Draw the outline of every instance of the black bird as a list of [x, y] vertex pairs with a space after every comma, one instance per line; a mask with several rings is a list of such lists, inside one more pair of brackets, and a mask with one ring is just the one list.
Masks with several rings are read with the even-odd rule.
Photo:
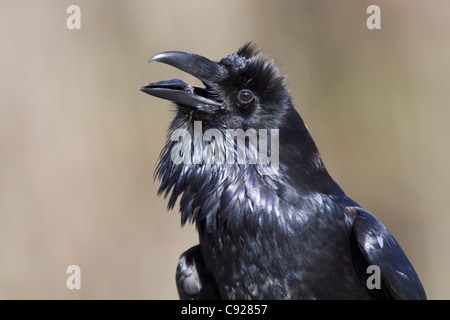
[[[427, 299], [423, 287], [414, 269], [392, 234], [379, 220], [348, 197], [328, 173], [305, 124], [293, 106], [282, 75], [273, 61], [265, 59], [253, 45], [246, 44], [236, 52], [216, 62], [196, 54], [174, 51], [158, 53], [149, 60], [165, 63], [188, 73], [201, 80], [205, 88], [195, 87], [180, 79], [149, 83], [140, 89], [145, 93], [176, 102], [176, 115], [170, 127], [167, 141], [154, 175], [162, 181], [158, 193], [169, 197], [168, 206], [171, 210], [179, 197], [182, 226], [188, 221], [196, 224], [200, 243], [181, 255], [175, 276], [180, 299]], [[251, 139], [254, 132], [258, 139]], [[262, 144], [265, 140], [267, 151]]]

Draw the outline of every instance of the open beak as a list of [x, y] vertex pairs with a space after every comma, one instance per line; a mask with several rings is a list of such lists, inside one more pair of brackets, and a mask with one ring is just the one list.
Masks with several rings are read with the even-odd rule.
[[140, 88], [140, 90], [153, 96], [172, 101], [182, 106], [186, 106], [198, 110], [209, 113], [213, 113], [222, 108], [221, 102], [213, 99], [218, 96], [217, 89], [217, 83], [226, 77], [227, 71], [225, 67], [217, 63], [199, 55], [184, 52], [174, 51], [169, 51], [156, 54], [148, 62], [155, 61], [165, 63], [188, 73], [202, 81], [206, 88], [194, 87], [182, 80], [176, 79], [161, 81], [150, 83]]

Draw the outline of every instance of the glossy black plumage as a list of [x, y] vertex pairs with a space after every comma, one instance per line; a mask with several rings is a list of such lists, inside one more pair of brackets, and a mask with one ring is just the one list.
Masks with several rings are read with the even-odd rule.
[[[161, 181], [159, 193], [169, 198], [170, 209], [179, 198], [182, 224], [188, 221], [196, 224], [199, 235], [199, 245], [188, 250], [181, 256], [177, 271], [177, 288], [182, 299], [384, 299], [426, 299], [425, 293], [418, 277], [399, 245], [383, 224], [346, 195], [327, 172], [315, 144], [301, 118], [294, 108], [289, 94], [274, 62], [266, 60], [253, 46], [248, 44], [217, 63], [198, 55], [175, 51], [158, 54], [150, 59], [174, 66], [197, 77], [204, 83], [205, 88], [198, 88], [178, 79], [147, 84], [140, 89], [149, 94], [176, 102], [177, 112], [169, 130], [169, 136], [160, 158], [155, 174]], [[269, 166], [258, 159], [257, 163], [205, 163], [204, 152], [208, 147], [219, 154], [230, 152], [230, 146], [220, 146], [204, 140], [193, 141], [188, 150], [189, 161], [179, 164], [173, 163], [172, 152], [179, 141], [171, 140], [171, 134], [185, 128], [192, 138], [199, 122], [194, 121], [201, 121], [201, 133], [213, 128], [225, 135], [228, 129], [256, 130], [263, 129], [280, 133], [270, 137], [279, 149], [278, 166]], [[382, 289], [369, 289], [365, 283], [369, 275], [366, 271], [369, 265], [378, 265], [381, 270]], [[245, 144], [247, 154], [257, 154], [260, 147], [249, 141]], [[236, 149], [232, 148], [231, 152], [238, 158]]]

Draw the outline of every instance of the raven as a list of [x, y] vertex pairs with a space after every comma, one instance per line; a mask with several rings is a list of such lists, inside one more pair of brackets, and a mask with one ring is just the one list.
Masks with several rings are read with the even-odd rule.
[[392, 234], [379, 220], [348, 197], [328, 173], [306, 126], [294, 107], [276, 63], [265, 58], [253, 44], [247, 43], [236, 52], [215, 62], [196, 54], [177, 51], [169, 51], [156, 54], [149, 60], [168, 64], [194, 76], [202, 82], [205, 87], [195, 87], [180, 79], [175, 79], [150, 83], [139, 89], [147, 94], [172, 101], [176, 106], [176, 114], [171, 124], [155, 173], [161, 184], [158, 193], [168, 197], [168, 206], [171, 210], [179, 198], [182, 226], [188, 221], [196, 224], [200, 243], [181, 254], [176, 273], [176, 281], [180, 299], [427, 299], [423, 287], [414, 269]]

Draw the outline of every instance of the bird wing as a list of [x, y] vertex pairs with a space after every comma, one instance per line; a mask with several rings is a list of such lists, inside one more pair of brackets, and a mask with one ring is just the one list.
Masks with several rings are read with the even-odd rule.
[[176, 282], [179, 296], [181, 300], [200, 300], [221, 299], [218, 288], [211, 274], [206, 269], [205, 263], [202, 255], [200, 246], [196, 245], [183, 253], [180, 257], [176, 273]]
[[351, 207], [354, 215], [353, 230], [358, 246], [369, 265], [375, 265], [379, 267], [382, 281], [387, 290], [394, 299], [426, 299], [426, 295], [421, 283], [413, 267], [397, 242], [390, 232], [380, 221], [367, 211], [359, 207]]

